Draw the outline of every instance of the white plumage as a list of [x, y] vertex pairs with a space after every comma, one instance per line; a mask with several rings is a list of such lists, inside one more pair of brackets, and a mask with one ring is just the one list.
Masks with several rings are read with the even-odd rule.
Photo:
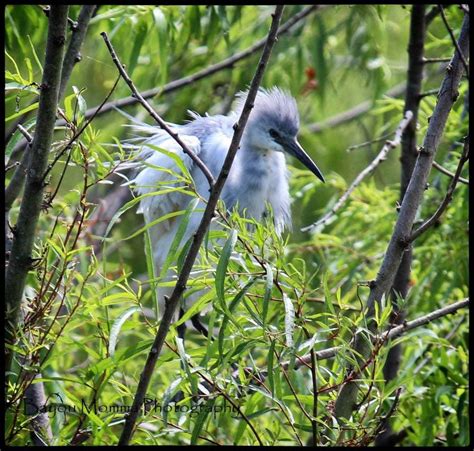
[[[272, 209], [276, 229], [278, 233], [291, 226], [291, 219], [288, 177], [284, 152], [294, 155], [324, 182], [320, 171], [296, 141], [299, 124], [298, 110], [294, 98], [278, 88], [267, 90], [260, 89], [242, 137], [241, 143], [221, 196], [227, 208], [231, 209], [237, 205], [240, 213], [257, 220], [262, 220], [269, 203]], [[176, 177], [173, 173], [182, 173], [173, 158], [149, 146], [155, 146], [179, 156], [193, 178], [196, 189], [203, 198], [207, 199], [209, 195], [209, 184], [203, 173], [183, 151], [178, 143], [164, 131], [158, 128], [142, 124], [135, 127], [139, 132], [153, 135], [141, 143], [138, 159], [143, 163], [138, 173], [132, 182], [137, 195], [155, 192], [172, 184]], [[184, 125], [169, 124], [190, 149], [204, 162], [216, 179], [229, 149], [233, 133], [233, 125], [238, 119], [247, 93], [241, 93], [236, 107], [229, 115], [201, 116], [191, 112], [192, 120]], [[172, 192], [157, 196], [143, 197], [139, 209], [147, 224], [169, 213], [185, 210], [192, 198], [184, 193]], [[181, 216], [176, 216], [159, 223], [150, 228], [156, 272], [160, 272], [180, 223]], [[182, 244], [186, 242], [196, 230], [203, 213], [194, 211], [191, 215]], [[161, 303], [170, 290], [160, 290], [159, 297]], [[201, 201], [196, 209], [203, 209], [205, 205]]]

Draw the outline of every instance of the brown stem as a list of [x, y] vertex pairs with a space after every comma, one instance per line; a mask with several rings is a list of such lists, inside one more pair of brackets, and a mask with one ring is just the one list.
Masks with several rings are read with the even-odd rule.
[[[52, 5], [49, 24], [45, 63], [40, 95], [36, 130], [30, 154], [27, 163], [27, 172], [25, 190], [13, 238], [12, 247], [5, 279], [6, 309], [6, 343], [11, 344], [15, 342], [21, 302], [25, 285], [26, 278], [32, 262], [31, 256], [35, 235], [35, 231], [40, 212], [43, 199], [43, 174], [46, 168], [50, 149], [52, 141], [58, 101], [59, 88], [66, 36], [67, 16], [69, 7], [65, 5]], [[12, 354], [10, 349], [6, 347], [6, 370], [10, 369]]]

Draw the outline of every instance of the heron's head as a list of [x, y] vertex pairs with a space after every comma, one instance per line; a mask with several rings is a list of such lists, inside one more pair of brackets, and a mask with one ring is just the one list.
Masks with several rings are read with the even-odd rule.
[[[299, 128], [299, 115], [295, 99], [289, 94], [278, 88], [274, 87], [270, 89], [260, 89], [256, 97], [255, 103], [244, 132], [247, 144], [263, 151], [272, 151], [283, 152], [295, 157], [319, 178], [324, 182], [324, 177], [319, 169], [304, 150], [297, 140], [297, 136]], [[241, 100], [238, 109], [242, 109], [247, 93], [246, 91], [239, 96]]]

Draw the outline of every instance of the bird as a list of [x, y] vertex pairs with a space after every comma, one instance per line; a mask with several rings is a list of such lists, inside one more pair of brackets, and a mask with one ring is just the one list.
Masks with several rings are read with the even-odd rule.
[[[237, 209], [239, 213], [257, 221], [262, 221], [271, 206], [276, 233], [280, 235], [286, 229], [291, 230], [291, 218], [288, 170], [286, 164], [286, 156], [295, 157], [321, 181], [325, 181], [321, 171], [297, 140], [300, 122], [296, 99], [288, 92], [278, 87], [259, 89], [241, 139], [240, 145], [220, 196], [227, 210]], [[169, 214], [168, 219], [160, 221], [149, 228], [155, 270], [159, 275], [181, 223], [183, 215], [172, 216], [174, 212], [183, 212], [189, 205], [193, 198], [183, 191], [170, 191], [156, 196], [151, 194], [176, 181], [176, 174], [183, 173], [175, 157], [180, 159], [194, 181], [195, 189], [204, 200], [209, 197], [209, 183], [203, 172], [168, 133], [157, 127], [135, 120], [133, 128], [141, 134], [137, 139], [141, 142], [136, 146], [137, 158], [141, 163], [133, 179], [129, 181], [137, 195], [142, 196], [138, 212], [143, 214], [145, 223], [149, 224]], [[202, 115], [188, 110], [191, 119], [183, 124], [168, 124], [181, 139], [203, 162], [216, 179], [226, 157], [234, 132], [234, 125], [239, 118], [249, 91], [242, 91], [237, 94], [234, 108], [226, 115]], [[185, 243], [197, 230], [205, 205], [201, 200], [197, 207], [190, 215], [181, 244]], [[166, 296], [170, 295], [172, 289], [158, 289], [159, 305], [164, 308]], [[193, 323], [197, 329], [206, 334], [200, 327], [200, 321], [195, 317]], [[168, 280], [172, 280], [175, 275], [168, 271]], [[165, 149], [165, 153], [156, 150]], [[180, 315], [185, 311], [181, 307]]]

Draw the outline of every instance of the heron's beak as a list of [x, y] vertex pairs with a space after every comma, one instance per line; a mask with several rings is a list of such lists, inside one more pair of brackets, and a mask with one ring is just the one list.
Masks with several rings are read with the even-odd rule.
[[312, 172], [313, 172], [324, 184], [325, 180], [321, 172], [315, 163], [311, 159], [305, 151], [301, 146], [296, 139], [290, 139], [280, 143], [285, 149], [289, 154], [295, 157], [307, 168]]

